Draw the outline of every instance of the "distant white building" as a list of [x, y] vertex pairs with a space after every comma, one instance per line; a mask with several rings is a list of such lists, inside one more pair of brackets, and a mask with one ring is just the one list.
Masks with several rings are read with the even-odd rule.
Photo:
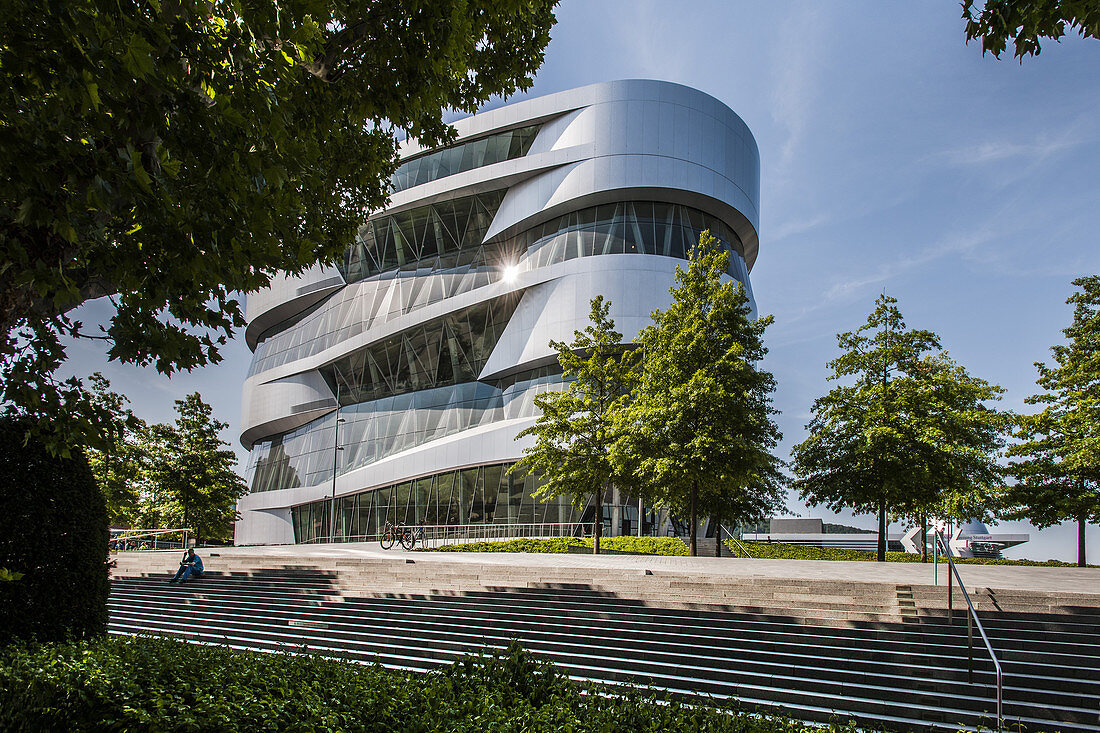
[[[239, 502], [238, 544], [309, 542], [328, 535], [333, 505], [338, 540], [375, 536], [386, 523], [458, 524], [592, 521], [591, 510], [576, 510], [566, 501], [543, 504], [531, 500], [534, 482], [506, 473], [529, 443], [514, 438], [537, 418], [532, 398], [542, 391], [562, 389], [562, 376], [549, 340], [568, 341], [588, 323], [590, 298], [605, 295], [617, 327], [629, 341], [649, 322], [652, 310], [669, 305], [675, 270], [705, 228], [720, 239], [730, 253], [729, 276], [749, 288], [749, 272], [758, 254], [759, 162], [757, 144], [744, 122], [721, 102], [692, 88], [661, 82], [633, 80], [599, 84], [501, 107], [454, 123], [459, 138], [447, 148], [430, 150], [406, 144], [388, 208], [367, 220], [340, 264], [277, 280], [248, 301], [246, 338], [255, 355], [243, 390], [241, 442], [250, 450], [250, 493]], [[638, 506], [614, 494], [603, 517], [609, 534], [637, 532]], [[668, 518], [646, 511], [646, 528], [665, 533]]]
[[[768, 533], [745, 533], [742, 538], [751, 541], [799, 544], [827, 548], [877, 550], [877, 532], [870, 531], [855, 533], [824, 532], [823, 519], [777, 518], [770, 520]], [[986, 525], [976, 520], [968, 520], [952, 531], [947, 525], [940, 526], [946, 537], [945, 541], [953, 555], [960, 557], [978, 557], [999, 558], [1003, 550], [1029, 541], [1029, 534], [1018, 534], [990, 533]], [[913, 527], [904, 533], [887, 532], [887, 550], [920, 553], [920, 527]], [[930, 553], [932, 548], [934, 526], [929, 525], [926, 537]]]

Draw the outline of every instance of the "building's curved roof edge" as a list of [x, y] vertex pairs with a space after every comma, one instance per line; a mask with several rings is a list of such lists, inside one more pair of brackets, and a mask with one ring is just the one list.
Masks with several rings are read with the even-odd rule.
[[[543, 95], [508, 101], [497, 107], [478, 112], [451, 123], [460, 139], [506, 129], [599, 103], [637, 99], [675, 102], [679, 96], [682, 102], [693, 97], [703, 103], [691, 106], [704, 111], [709, 111], [715, 116], [725, 116], [735, 119], [753, 145], [759, 158], [759, 147], [751, 130], [742, 117], [727, 104], [713, 95], [682, 83], [655, 79], [632, 78], [599, 82]], [[406, 140], [399, 149], [401, 158], [410, 157], [427, 150], [413, 140]]]

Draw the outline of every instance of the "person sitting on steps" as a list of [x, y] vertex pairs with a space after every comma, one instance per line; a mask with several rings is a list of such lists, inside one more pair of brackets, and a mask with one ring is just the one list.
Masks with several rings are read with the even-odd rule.
[[169, 583], [182, 583], [193, 577], [198, 579], [203, 577], [203, 564], [201, 559], [195, 552], [193, 548], [189, 548], [180, 563], [179, 569]]

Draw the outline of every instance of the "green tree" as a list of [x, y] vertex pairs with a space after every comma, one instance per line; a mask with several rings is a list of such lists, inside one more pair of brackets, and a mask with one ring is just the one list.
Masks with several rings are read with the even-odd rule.
[[103, 439], [86, 450], [88, 463], [105, 498], [109, 520], [112, 524], [131, 525], [138, 519], [142, 501], [140, 486], [146, 449], [145, 439], [146, 425], [129, 410], [129, 399], [121, 394], [110, 391], [110, 381], [97, 371], [89, 378], [92, 403], [110, 418]]
[[593, 550], [599, 555], [602, 530], [602, 499], [613, 483], [623, 479], [610, 457], [617, 435], [618, 415], [627, 401], [634, 376], [634, 356], [622, 345], [622, 337], [609, 316], [610, 302], [598, 296], [591, 301], [590, 324], [582, 331], [575, 331], [572, 343], [550, 341], [550, 347], [558, 351], [558, 361], [569, 384], [564, 391], [539, 394], [534, 400], [541, 413], [535, 424], [519, 433], [517, 441], [531, 434], [536, 440], [511, 471], [530, 471], [541, 477], [542, 483], [535, 495], [543, 500], [564, 495], [570, 496], [575, 506], [582, 507], [591, 495], [594, 501], [595, 519]]
[[997, 58], [1005, 51], [1008, 41], [1012, 39], [1015, 49], [1014, 56], [1022, 59], [1026, 55], [1038, 55], [1041, 51], [1040, 38], [1061, 39], [1067, 30], [1076, 31], [1083, 37], [1100, 38], [1100, 0], [985, 0], [980, 11], [975, 12], [974, 0], [962, 0], [963, 17], [966, 21], [967, 42], [981, 37], [983, 53], [990, 52]]
[[997, 460], [1010, 417], [985, 405], [999, 398], [1003, 390], [969, 374], [940, 350], [940, 339], [929, 330], [907, 329], [895, 299], [883, 294], [877, 299], [875, 310], [858, 330], [837, 335], [841, 356], [829, 363], [831, 381], [847, 380], [814, 402], [808, 437], [793, 449], [795, 484], [804, 499], [812, 503], [878, 514], [878, 560], [885, 561], [887, 513], [920, 518], [921, 524], [928, 515], [965, 517], [983, 515], [991, 496], [1000, 485]]
[[678, 267], [670, 307], [652, 313], [654, 323], [643, 330], [638, 338], [644, 355], [643, 372], [633, 400], [623, 413], [616, 458], [636, 463], [639, 479], [656, 502], [689, 519], [689, 550], [696, 555], [698, 516], [713, 516], [717, 521], [741, 524], [759, 520], [782, 506], [783, 480], [780, 460], [771, 453], [781, 436], [772, 416], [776, 413], [770, 402], [776, 385], [772, 374], [758, 367], [767, 351], [761, 338], [772, 317], [751, 319], [748, 297], [743, 287], [725, 275], [730, 254], [706, 231], [691, 252], [687, 271]]
[[1012, 518], [1026, 518], [1041, 529], [1071, 519], [1078, 524], [1078, 566], [1086, 565], [1086, 523], [1100, 521], [1100, 276], [1094, 275], [1073, 280], [1073, 285], [1080, 289], [1066, 301], [1074, 306], [1073, 323], [1063, 331], [1070, 343], [1052, 347], [1054, 366], [1036, 363], [1039, 374], [1037, 384], [1046, 391], [1028, 398], [1028, 404], [1046, 405], [1042, 411], [1033, 415], [1020, 416], [1015, 436], [1020, 442], [1009, 447], [1008, 454], [1014, 458], [1008, 469], [1018, 482], [1005, 492], [1005, 514]]
[[151, 443], [147, 477], [151, 491], [151, 506], [147, 511], [153, 520], [162, 526], [191, 527], [197, 539], [228, 539], [231, 535], [231, 524], [237, 518], [236, 501], [247, 492], [246, 482], [235, 471], [236, 455], [218, 435], [229, 425], [214, 418], [211, 406], [204, 402], [197, 392], [175, 402], [178, 415], [173, 425], [160, 424], [151, 426], [149, 433]]
[[[46, 418], [35, 425], [57, 450], [98, 440], [106, 416], [94, 409], [78, 380], [54, 377], [66, 357], [62, 337], [106, 339], [111, 359], [154, 366], [165, 374], [221, 360], [219, 348], [244, 321], [236, 294], [263, 288], [275, 272], [299, 273], [317, 262], [333, 262], [343, 253], [364, 217], [387, 202], [388, 178], [397, 166], [397, 141], [406, 134], [431, 147], [453, 138], [442, 117], [449, 110], [472, 112], [491, 98], [529, 88], [548, 41], [556, 0], [394, 0], [390, 2], [175, 0], [37, 2], [9, 0], [0, 29], [0, 168], [0, 385], [0, 399]], [[74, 308], [95, 298], [109, 298], [116, 309], [103, 333], [90, 335], [72, 315]]]

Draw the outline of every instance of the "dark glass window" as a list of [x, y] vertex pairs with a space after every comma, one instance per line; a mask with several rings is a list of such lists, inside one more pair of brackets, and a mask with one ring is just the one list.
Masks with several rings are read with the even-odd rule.
[[521, 157], [528, 153], [541, 125], [533, 125], [496, 134], [420, 155], [401, 164], [391, 178], [392, 191], [396, 192], [448, 176], [485, 166]]
[[[419, 479], [343, 497], [336, 501], [338, 515], [336, 539], [342, 541], [352, 539], [377, 540], [388, 522], [424, 525], [570, 523], [592, 520], [591, 503], [586, 509], [574, 506], [570, 497], [564, 495], [548, 501], [537, 501], [532, 497], [542, 483], [534, 476], [508, 473], [513, 463], [505, 463], [447, 471]], [[296, 543], [326, 541], [330, 530], [328, 522], [331, 500], [324, 499], [292, 508], [292, 522]], [[622, 516], [633, 522], [637, 515], [637, 503], [623, 492], [620, 496]], [[604, 511], [605, 529], [610, 530], [612, 494], [605, 496]], [[658, 516], [647, 511], [647, 524], [651, 530]]]
[[436, 203], [397, 213], [378, 216], [367, 221], [359, 229], [356, 241], [346, 252], [338, 267], [346, 282], [351, 283], [395, 269], [440, 269], [440, 263], [433, 260], [462, 249], [479, 247], [506, 192], [500, 190]]
[[460, 312], [424, 323], [348, 356], [320, 370], [343, 405], [350, 405], [409, 392], [436, 388], [476, 380], [518, 304], [520, 293], [511, 293]]

